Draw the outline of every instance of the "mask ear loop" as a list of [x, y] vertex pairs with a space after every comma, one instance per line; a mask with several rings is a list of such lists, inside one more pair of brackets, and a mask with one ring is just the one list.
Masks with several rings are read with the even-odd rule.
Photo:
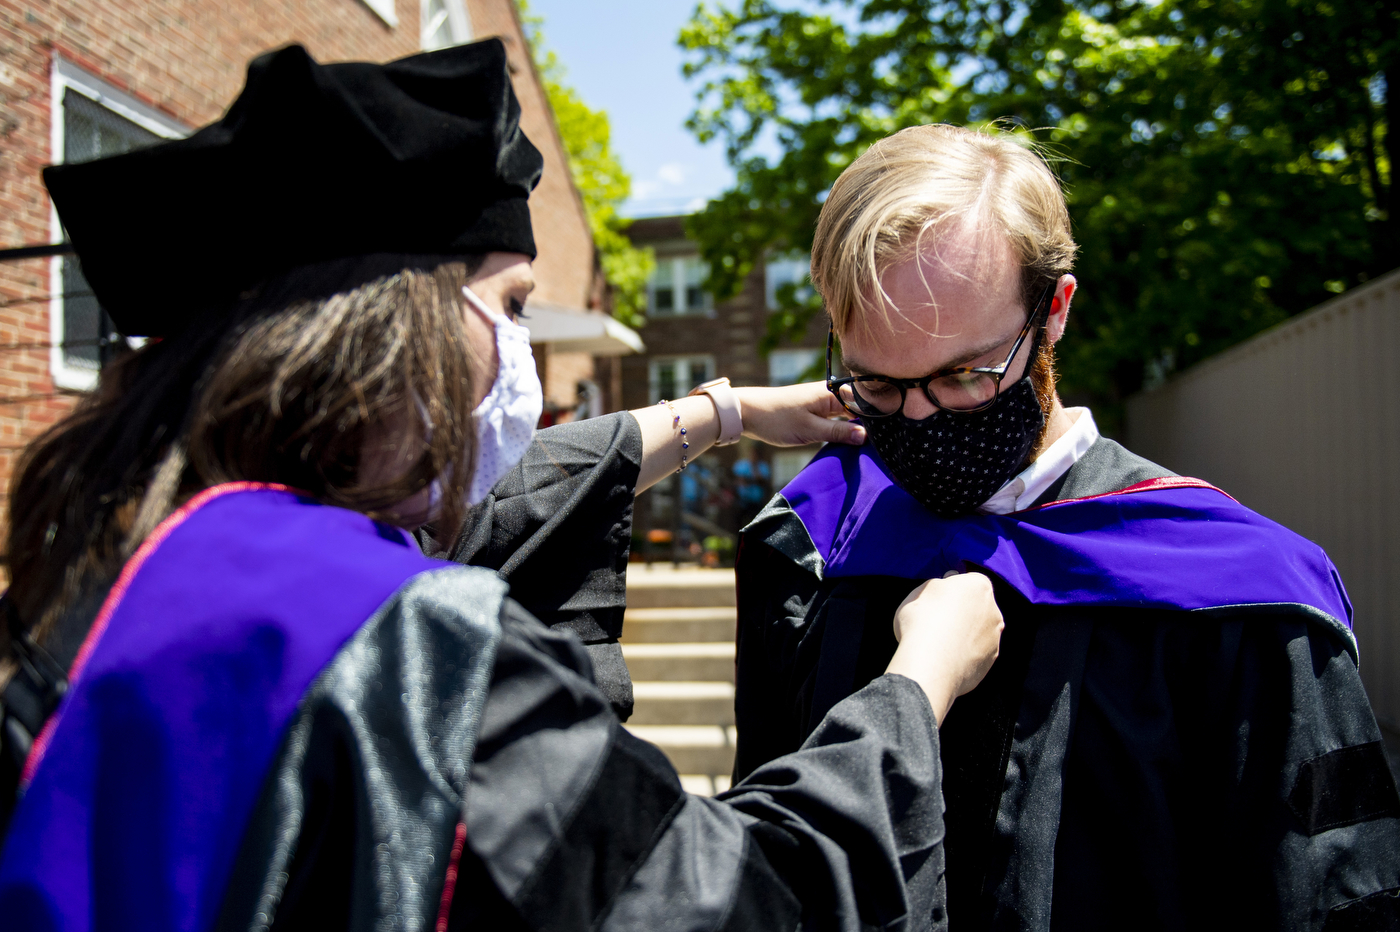
[[464, 285], [462, 289], [464, 296], [471, 307], [484, 318], [486, 322], [494, 327], [503, 320], [509, 320], [506, 316], [492, 311], [479, 296], [472, 291], [469, 286]]

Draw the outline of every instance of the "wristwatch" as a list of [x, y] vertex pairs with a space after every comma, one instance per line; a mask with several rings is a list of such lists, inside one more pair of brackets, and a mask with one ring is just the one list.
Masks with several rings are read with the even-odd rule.
[[702, 383], [691, 390], [688, 395], [705, 394], [709, 396], [717, 411], [720, 421], [720, 431], [716, 446], [727, 446], [738, 442], [743, 432], [742, 412], [740, 402], [727, 377], [722, 377]]

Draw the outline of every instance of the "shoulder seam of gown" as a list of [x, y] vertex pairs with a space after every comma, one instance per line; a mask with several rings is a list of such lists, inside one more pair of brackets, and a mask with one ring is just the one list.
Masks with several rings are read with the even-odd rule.
[[1277, 614], [1281, 612], [1297, 613], [1316, 623], [1341, 639], [1349, 655], [1359, 670], [1359, 647], [1354, 632], [1341, 621], [1330, 614], [1310, 605], [1297, 602], [1245, 603], [1205, 607], [1187, 610], [1190, 614], [1203, 615], [1257, 615]]
[[800, 518], [781, 493], [777, 493], [763, 509], [740, 533], [743, 538], [755, 540], [766, 545], [821, 580], [824, 576], [825, 562]]

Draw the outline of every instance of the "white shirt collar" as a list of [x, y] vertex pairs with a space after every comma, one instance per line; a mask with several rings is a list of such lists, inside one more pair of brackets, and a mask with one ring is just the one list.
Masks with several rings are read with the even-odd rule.
[[1023, 471], [1009, 481], [976, 511], [985, 514], [1007, 514], [1027, 508], [1039, 498], [1053, 482], [1066, 473], [1100, 436], [1092, 414], [1087, 407], [1068, 408], [1065, 413], [1073, 419], [1073, 425]]

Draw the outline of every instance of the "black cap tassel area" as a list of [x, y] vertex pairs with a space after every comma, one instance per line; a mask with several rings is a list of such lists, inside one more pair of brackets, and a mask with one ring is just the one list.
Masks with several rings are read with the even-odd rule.
[[[179, 332], [196, 316], [229, 306], [248, 287], [304, 264], [375, 253], [452, 255], [501, 251], [536, 255], [527, 201], [542, 172], [542, 156], [519, 129], [520, 108], [511, 85], [504, 46], [498, 38], [421, 54], [386, 64], [317, 62], [298, 44], [263, 55], [250, 64], [245, 88], [222, 119], [184, 138], [98, 161], [45, 168], [44, 180], [92, 290], [124, 335], [169, 336]], [[154, 255], [150, 243], [164, 244]]]

